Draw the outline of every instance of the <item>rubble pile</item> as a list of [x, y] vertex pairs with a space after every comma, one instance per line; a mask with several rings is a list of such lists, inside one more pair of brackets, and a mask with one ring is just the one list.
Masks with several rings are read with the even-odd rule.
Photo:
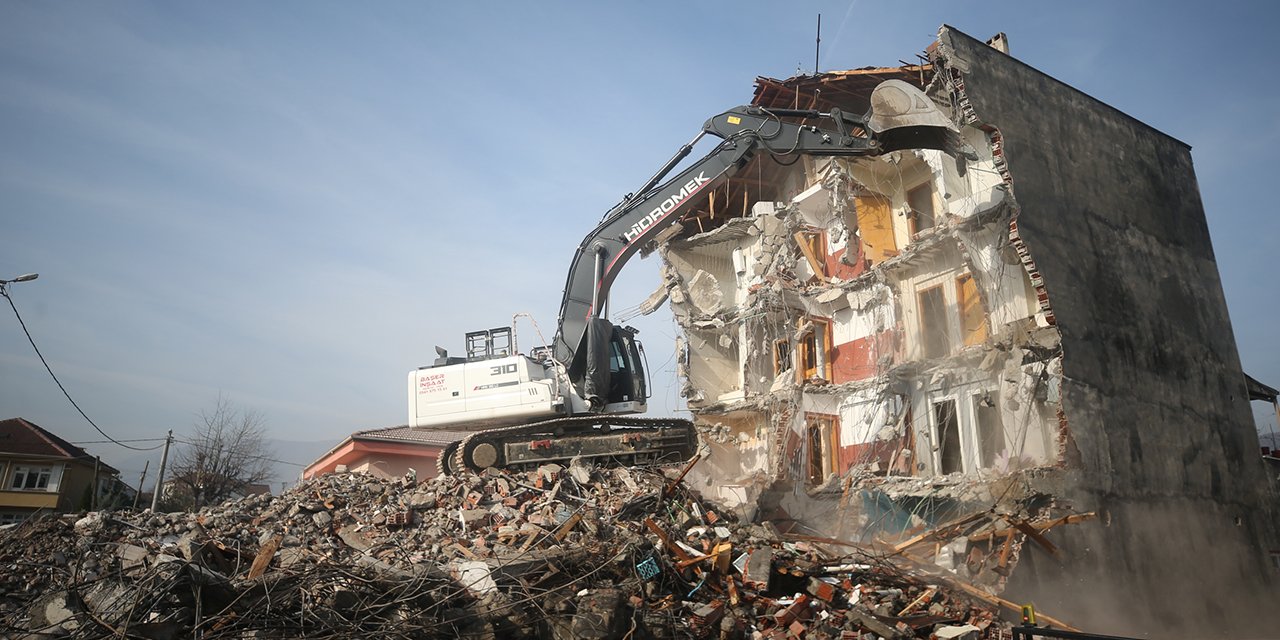
[[360, 474], [335, 474], [304, 482], [281, 496], [252, 496], [194, 513], [113, 512], [47, 517], [0, 531], [0, 637], [265, 638], [902, 638], [1007, 637], [1008, 624], [999, 620], [993, 598], [914, 563], [909, 556], [832, 540], [781, 535], [769, 525], [743, 524], [685, 489], [679, 469], [594, 468], [577, 462], [571, 466], [545, 465], [537, 470], [435, 478], [427, 482], [387, 481]]

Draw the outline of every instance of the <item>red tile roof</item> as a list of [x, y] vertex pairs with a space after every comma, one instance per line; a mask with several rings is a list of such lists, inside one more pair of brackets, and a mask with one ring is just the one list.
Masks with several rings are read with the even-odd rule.
[[365, 440], [384, 441], [426, 445], [443, 447], [453, 442], [463, 439], [475, 431], [457, 431], [438, 429], [422, 429], [412, 428], [406, 425], [392, 427], [378, 428], [355, 432], [351, 435], [351, 440]]
[[22, 418], [10, 418], [0, 422], [0, 452], [22, 455], [31, 455], [74, 458], [93, 458], [87, 452], [38, 426]]
[[[94, 462], [94, 456], [39, 426], [20, 417], [0, 420], [0, 454], [7, 454], [17, 456], [37, 456], [72, 459], [90, 463]], [[111, 471], [115, 470], [104, 463], [103, 468]]]

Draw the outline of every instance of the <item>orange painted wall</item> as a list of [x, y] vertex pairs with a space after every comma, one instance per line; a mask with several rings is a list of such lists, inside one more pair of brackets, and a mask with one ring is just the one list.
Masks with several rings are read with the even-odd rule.
[[861, 245], [855, 243], [854, 247], [858, 249], [856, 254], [850, 258], [851, 266], [841, 261], [841, 257], [845, 255], [847, 249], [842, 248], [833, 253], [828, 254], [826, 258], [826, 273], [829, 278], [838, 278], [846, 281], [854, 279], [866, 271], [866, 264], [861, 251]]

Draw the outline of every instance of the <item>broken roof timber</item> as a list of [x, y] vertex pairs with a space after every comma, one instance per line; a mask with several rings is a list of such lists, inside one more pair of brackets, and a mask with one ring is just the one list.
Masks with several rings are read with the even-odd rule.
[[1280, 395], [1280, 391], [1268, 386], [1249, 375], [1245, 373], [1246, 384], [1250, 401], [1257, 400], [1275, 402]]
[[[848, 108], [854, 112], [865, 111], [869, 103], [871, 91], [882, 82], [889, 79], [900, 79], [922, 88], [928, 73], [932, 72], [932, 65], [907, 65], [900, 67], [870, 67], [841, 71], [825, 72], [820, 74], [795, 76], [782, 80], [760, 76], [756, 78], [756, 88], [752, 104], [769, 108], [795, 107], [798, 100], [807, 100], [814, 103], [805, 107], [814, 108], [823, 104]], [[843, 96], [821, 95], [822, 90], [843, 94]]]

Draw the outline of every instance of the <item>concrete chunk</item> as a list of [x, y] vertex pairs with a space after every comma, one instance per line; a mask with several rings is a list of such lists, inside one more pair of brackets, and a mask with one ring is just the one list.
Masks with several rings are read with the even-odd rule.
[[723, 310], [724, 294], [716, 277], [708, 272], [699, 270], [687, 283], [687, 287], [690, 301], [697, 310], [706, 315], [713, 315]]

